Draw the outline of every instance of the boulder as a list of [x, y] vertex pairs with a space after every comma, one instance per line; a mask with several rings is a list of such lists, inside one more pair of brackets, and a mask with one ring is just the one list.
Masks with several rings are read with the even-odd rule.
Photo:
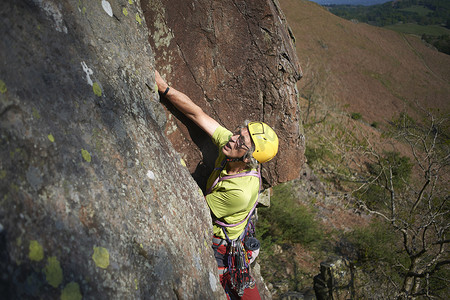
[[155, 88], [154, 77], [154, 54], [148, 42], [148, 33], [139, 1], [131, 0], [103, 1], [77, 0], [7, 0], [2, 3], [0, 11], [0, 153], [1, 157], [0, 170], [0, 294], [7, 299], [175, 299], [219, 299], [225, 297], [219, 282], [210, 242], [212, 233], [210, 214], [197, 185], [165, 135], [166, 117]]
[[320, 264], [320, 274], [314, 277], [314, 288], [317, 300], [321, 300], [334, 299], [339, 300], [354, 299], [355, 292], [354, 277], [355, 276], [354, 267], [351, 263], [342, 258], [330, 258], [330, 259]]
[[258, 289], [261, 299], [266, 300], [272, 300], [272, 296], [262, 277], [261, 272], [261, 268], [257, 260], [251, 265], [251, 274], [255, 280], [256, 281], [256, 285]]
[[[206, 112], [228, 129], [233, 130], [247, 120], [256, 120], [263, 121], [273, 127], [280, 137], [280, 148], [277, 157], [264, 165], [262, 175], [269, 186], [297, 178], [304, 160], [304, 140], [300, 123], [296, 84], [302, 73], [296, 54], [292, 35], [276, 0], [256, 1], [158, 0], [153, 1], [143, 0], [142, 4], [150, 35], [149, 40], [155, 51], [156, 65], [169, 84], [184, 92]], [[197, 182], [203, 187], [218, 153], [208, 137], [191, 122], [175, 111], [168, 103], [168, 120], [165, 130], [175, 148], [179, 151]]]

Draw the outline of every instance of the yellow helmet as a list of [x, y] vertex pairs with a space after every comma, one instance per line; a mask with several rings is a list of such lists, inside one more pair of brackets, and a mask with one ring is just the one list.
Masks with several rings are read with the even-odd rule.
[[262, 122], [250, 122], [247, 126], [252, 140], [255, 145], [255, 151], [253, 152], [253, 156], [258, 162], [262, 163], [266, 162], [270, 160], [277, 154], [278, 148], [279, 143], [278, 138], [275, 132], [271, 127], [266, 124]]

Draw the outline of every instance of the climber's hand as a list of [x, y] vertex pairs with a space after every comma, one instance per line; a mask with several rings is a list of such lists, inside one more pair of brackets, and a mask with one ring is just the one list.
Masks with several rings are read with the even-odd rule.
[[158, 87], [158, 91], [180, 111], [187, 117], [195, 123], [202, 129], [211, 137], [216, 129], [216, 128], [220, 126], [218, 122], [213, 119], [208, 115], [196, 104], [186, 95], [172, 87], [168, 90], [168, 85], [164, 79], [160, 76], [159, 72], [155, 70], [155, 80]]
[[166, 82], [161, 76], [158, 71], [155, 70], [155, 80], [158, 87], [158, 91], [161, 93], [163, 93], [166, 89], [168, 86], [168, 84]]

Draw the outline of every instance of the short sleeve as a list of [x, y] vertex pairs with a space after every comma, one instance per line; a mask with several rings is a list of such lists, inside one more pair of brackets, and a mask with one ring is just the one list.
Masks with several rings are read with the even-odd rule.
[[222, 126], [219, 126], [214, 132], [212, 136], [212, 140], [215, 145], [220, 149], [221, 148], [228, 142], [232, 135], [232, 132]]

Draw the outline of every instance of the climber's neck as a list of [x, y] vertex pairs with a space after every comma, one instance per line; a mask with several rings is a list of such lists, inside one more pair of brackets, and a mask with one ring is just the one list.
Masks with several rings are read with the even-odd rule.
[[228, 162], [226, 168], [227, 173], [230, 175], [236, 174], [245, 170], [247, 166], [248, 165], [244, 162], [240, 161], [235, 161], [237, 162]]

